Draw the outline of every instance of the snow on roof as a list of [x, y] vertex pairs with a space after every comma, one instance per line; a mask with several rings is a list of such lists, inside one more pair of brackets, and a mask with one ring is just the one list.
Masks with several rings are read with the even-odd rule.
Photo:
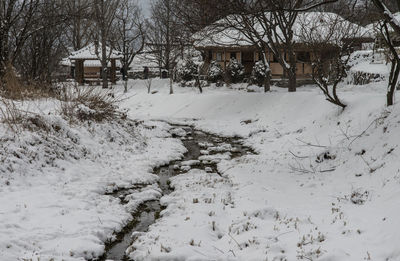
[[[379, 25], [380, 21], [376, 21], [378, 22], [374, 22], [365, 26], [369, 31], [375, 35], [378, 34], [380, 34], [379, 27]], [[400, 12], [398, 12], [393, 14], [393, 19], [397, 20], [397, 24], [398, 22], [400, 25]], [[393, 28], [390, 26], [388, 26], [389, 31], [392, 32], [393, 32]]]
[[[100, 60], [85, 60], [84, 63], [84, 67], [101, 67], [101, 63]], [[63, 66], [67, 66], [70, 67], [75, 65], [75, 62], [70, 60], [69, 58], [65, 58], [59, 63]], [[121, 62], [118, 60], [116, 60], [116, 67], [121, 68], [122, 66]], [[111, 67], [111, 62], [108, 62], [108, 67]]]
[[[254, 45], [250, 38], [242, 33], [239, 29], [231, 27], [227, 28], [226, 24], [230, 24], [240, 28], [242, 19], [239, 15], [231, 15], [218, 21], [212, 25], [207, 27], [193, 36], [195, 48], [216, 47], [249, 47]], [[328, 12], [305, 12], [303, 13], [299, 13], [293, 29], [294, 33], [294, 41], [298, 43], [304, 42], [302, 35], [310, 33], [323, 39], [326, 39], [330, 33], [332, 23], [339, 21], [341, 28], [347, 27], [354, 31], [354, 35], [361, 38], [366, 37], [371, 37], [371, 33], [365, 28], [357, 25], [346, 20], [337, 14]], [[253, 27], [257, 30], [258, 34], [263, 36], [263, 40], [267, 41], [266, 33], [261, 24], [253, 20], [254, 22]], [[267, 17], [271, 13], [266, 13]], [[337, 34], [341, 33], [339, 29]], [[278, 34], [282, 33], [278, 30]]]
[[[71, 54], [68, 58], [71, 60], [83, 59], [92, 60], [98, 60], [101, 55], [101, 44], [97, 45], [97, 49], [99, 56], [96, 54], [96, 45], [93, 43], [77, 51], [71, 53]], [[110, 48], [106, 47], [107, 56], [111, 55], [110, 56], [109, 59], [118, 59], [122, 58], [122, 54], [116, 50], [112, 50], [110, 55]]]
[[159, 66], [157, 62], [156, 63], [156, 58], [153, 53], [145, 52], [135, 56], [130, 65], [130, 71], [137, 72], [142, 72], [144, 68], [144, 67], [148, 67], [151, 71], [157, 71], [159, 70]]

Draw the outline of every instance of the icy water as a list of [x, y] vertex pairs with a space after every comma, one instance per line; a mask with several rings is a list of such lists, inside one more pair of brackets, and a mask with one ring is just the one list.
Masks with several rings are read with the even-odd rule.
[[[210, 172], [218, 173], [217, 168], [218, 162], [222, 159], [231, 159], [248, 154], [253, 154], [253, 151], [248, 147], [242, 145], [242, 140], [238, 138], [229, 138], [221, 137], [196, 130], [189, 126], [174, 125], [170, 132], [174, 138], [179, 138], [187, 149], [187, 151], [182, 159], [170, 162], [169, 164], [154, 169], [152, 172], [160, 177], [159, 184], [163, 195], [170, 194], [173, 190], [169, 185], [169, 179], [173, 176], [186, 173], [191, 169], [201, 169]], [[159, 201], [148, 201], [141, 205], [133, 215], [133, 219], [120, 233], [116, 234], [116, 240], [106, 245], [106, 253], [100, 260], [126, 261], [130, 260], [125, 253], [126, 249], [132, 244], [134, 240], [131, 236], [133, 232], [146, 232], [151, 224], [155, 223], [163, 209]], [[126, 204], [125, 197], [135, 191], [144, 188], [140, 184], [133, 188], [116, 191], [110, 194], [121, 199], [121, 204]]]

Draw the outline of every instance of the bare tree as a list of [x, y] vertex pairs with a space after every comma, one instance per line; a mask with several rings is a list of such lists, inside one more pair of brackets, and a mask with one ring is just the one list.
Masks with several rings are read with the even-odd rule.
[[245, 36], [246, 39], [254, 45], [262, 56], [262, 60], [265, 66], [266, 70], [267, 79], [265, 83], [265, 91], [269, 91], [269, 80], [270, 72], [268, 58], [270, 52], [283, 68], [284, 74], [288, 79], [288, 92], [296, 92], [296, 63], [294, 31], [294, 26], [299, 13], [304, 12], [325, 4], [336, 2], [338, 0], [311, 0], [307, 1], [301, 0], [231, 0], [230, 5], [233, 9], [235, 14], [227, 17], [223, 21], [228, 28], [233, 28]]
[[137, 54], [141, 53], [144, 48], [145, 42], [145, 21], [141, 14], [141, 10], [136, 2], [132, 2], [131, 0], [122, 0], [116, 16], [116, 30], [117, 34], [115, 43], [117, 50], [123, 54], [122, 63], [122, 70], [124, 85], [125, 92], [127, 92], [128, 70], [129, 66], [132, 62], [134, 58]]
[[[93, 19], [94, 25], [92, 31], [92, 35], [94, 39], [96, 55], [98, 56], [102, 66], [101, 70], [102, 82], [102, 88], [108, 88], [108, 65], [113, 49], [111, 43], [111, 38], [113, 26], [116, 16], [118, 6], [121, 0], [93, 0], [92, 4], [93, 12]], [[107, 48], [107, 44], [110, 44], [109, 48]]]
[[191, 34], [193, 34], [199, 31], [209, 25], [224, 17], [225, 17], [233, 11], [229, 6], [229, 0], [217, 0], [219, 1], [211, 0], [174, 0], [174, 15], [179, 18], [183, 25], [183, 28]]
[[335, 14], [322, 12], [303, 16], [299, 21], [300, 29], [299, 36], [300, 40], [306, 44], [310, 50], [313, 50], [312, 54], [313, 78], [315, 82], [325, 95], [326, 100], [344, 109], [347, 105], [341, 101], [337, 94], [337, 86], [347, 74], [348, 64], [353, 47], [357, 39], [363, 36], [360, 26], [352, 23]]
[[6, 65], [8, 62], [14, 64], [15, 60], [20, 54], [21, 50], [29, 36], [32, 32], [33, 26], [32, 20], [34, 19], [34, 15], [40, 3], [40, 0], [1, 0], [0, 3], [0, 80], [4, 74]]
[[77, 51], [90, 43], [90, 31], [92, 23], [90, 16], [90, 0], [69, 0], [63, 2], [67, 13], [69, 17], [68, 24], [67, 36], [69, 41], [68, 46], [69, 47], [72, 45], [73, 50]]
[[[387, 105], [390, 106], [394, 104], [394, 95], [396, 88], [398, 84], [400, 71], [400, 60], [397, 52], [392, 41], [391, 36], [390, 27], [394, 32], [394, 33], [400, 36], [400, 22], [396, 19], [386, 3], [382, 0], [372, 0], [376, 7], [383, 20], [380, 25], [380, 30], [383, 38], [387, 46], [391, 53], [391, 69], [388, 86], [387, 95]], [[400, 0], [394, 0], [398, 7], [400, 10]]]
[[17, 58], [14, 66], [19, 70], [22, 76], [26, 79], [43, 82], [51, 82], [52, 77], [58, 68], [58, 63], [66, 53], [64, 47], [66, 40], [64, 33], [69, 17], [65, 11], [62, 1], [58, 0], [51, 1], [43, 1], [38, 7], [34, 15], [32, 22], [32, 31], [21, 50], [21, 54]]
[[187, 43], [187, 39], [190, 37], [182, 29], [182, 25], [175, 14], [173, 0], [155, 0], [152, 4], [152, 14], [151, 19], [148, 24], [147, 39], [147, 45], [150, 52], [154, 55], [155, 59], [159, 66], [160, 70], [160, 75], [162, 70], [168, 71], [170, 82], [170, 94], [174, 93], [173, 92], [172, 84], [173, 80], [173, 76], [176, 68], [178, 58], [183, 56], [184, 48]]

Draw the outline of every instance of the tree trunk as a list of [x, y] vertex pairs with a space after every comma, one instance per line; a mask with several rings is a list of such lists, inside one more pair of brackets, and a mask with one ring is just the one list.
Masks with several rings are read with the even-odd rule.
[[291, 72], [289, 73], [288, 74], [288, 78], [289, 82], [288, 91], [291, 92], [296, 92], [296, 74], [292, 72]]
[[102, 86], [104, 89], [108, 88], [108, 73], [107, 62], [108, 64], [107, 58], [106, 41], [105, 36], [102, 36], [102, 44], [101, 48], [102, 48], [101, 52], [102, 52], [101, 58], [102, 62], [101, 61], [102, 67]]
[[400, 66], [399, 62], [395, 59], [393, 59], [392, 62], [392, 66], [390, 76], [388, 89], [387, 96], [387, 106], [392, 106], [394, 103], [394, 95], [397, 85], [399, 77], [400, 71]]
[[266, 76], [264, 80], [264, 92], [269, 92], [270, 90], [270, 86], [271, 72], [269, 68], [267, 72], [266, 71]]
[[169, 71], [170, 86], [170, 94], [173, 94], [173, 74], [171, 68]]
[[128, 91], [128, 87], [127, 89], [128, 84], [128, 80], [126, 80], [128, 79], [124, 80], [124, 93], [127, 93]]
[[174, 79], [170, 78], [170, 94], [173, 94], [173, 80]]
[[201, 94], [203, 91], [201, 85], [200, 77], [198, 74], [196, 77], [196, 84], [198, 87]]
[[265, 73], [264, 86], [264, 92], [269, 92], [270, 90], [270, 89], [271, 71], [270, 66], [268, 61], [266, 52], [267, 48], [267, 47], [262, 45], [260, 49], [259, 50], [263, 57], [263, 62], [265, 70], [266, 69]]
[[103, 89], [107, 89], [108, 87], [108, 82], [107, 75], [108, 71], [107, 70], [107, 64], [106, 66], [102, 65], [102, 87]]

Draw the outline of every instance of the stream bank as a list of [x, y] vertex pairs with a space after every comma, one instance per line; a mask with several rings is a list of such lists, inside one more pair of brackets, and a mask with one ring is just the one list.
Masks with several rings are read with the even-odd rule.
[[[233, 159], [248, 154], [254, 154], [251, 148], [243, 145], [241, 139], [236, 137], [222, 137], [201, 131], [197, 130], [193, 126], [179, 125], [172, 125], [170, 132], [172, 137], [180, 139], [187, 150], [182, 159], [172, 161], [165, 165], [153, 169], [153, 173], [159, 176], [159, 189], [162, 196], [170, 194], [173, 190], [170, 186], [169, 179], [174, 176], [186, 173], [192, 169], [198, 169], [219, 174], [217, 165], [220, 161]], [[161, 206], [159, 199], [143, 202], [132, 214], [134, 218], [120, 232], [116, 234], [116, 240], [106, 244], [106, 252], [100, 260], [121, 260], [126, 261], [131, 260], [126, 256], [126, 251], [133, 242], [132, 232], [146, 232], [151, 224], [155, 223], [160, 216], [160, 212], [166, 207]], [[138, 185], [132, 188], [118, 190], [108, 194], [120, 199], [122, 205], [128, 203], [127, 197], [140, 190], [144, 189], [149, 185]]]

